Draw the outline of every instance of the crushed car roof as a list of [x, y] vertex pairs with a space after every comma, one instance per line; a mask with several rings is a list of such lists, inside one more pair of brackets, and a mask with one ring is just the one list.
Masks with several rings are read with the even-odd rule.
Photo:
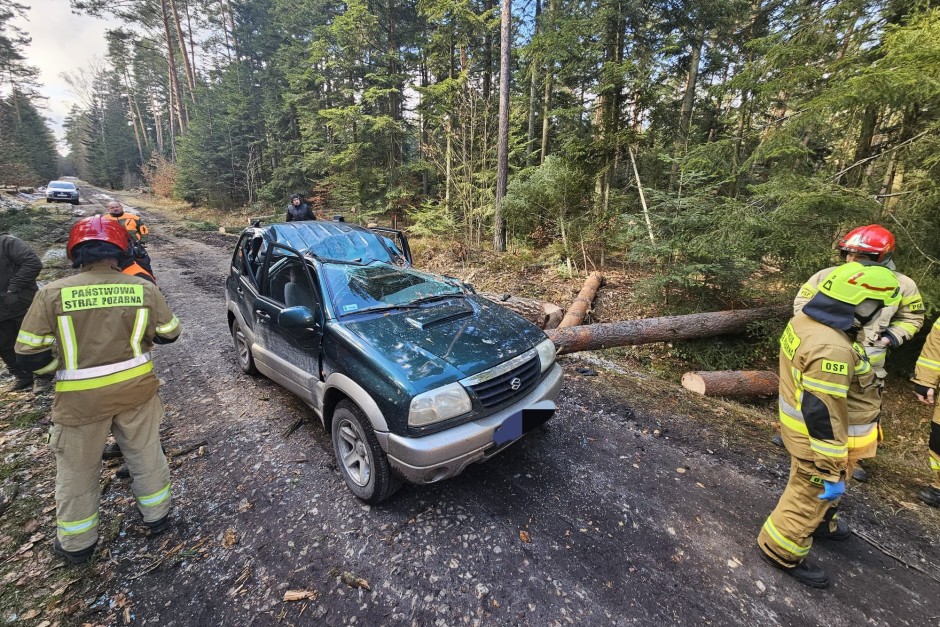
[[393, 263], [393, 254], [383, 242], [383, 237], [365, 228], [344, 222], [314, 220], [296, 222], [271, 224], [259, 228], [269, 240], [292, 248], [303, 253], [309, 253], [321, 258], [360, 262], [376, 261]]

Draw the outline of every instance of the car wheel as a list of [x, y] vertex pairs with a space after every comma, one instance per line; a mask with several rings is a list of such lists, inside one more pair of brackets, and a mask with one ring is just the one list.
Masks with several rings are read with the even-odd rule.
[[48, 203], [52, 203], [53, 201], [52, 199], [46, 198], [46, 202]]
[[332, 419], [332, 437], [334, 452], [341, 473], [348, 487], [360, 499], [370, 504], [378, 504], [390, 498], [400, 487], [401, 481], [392, 472], [385, 453], [380, 446], [370, 423], [358, 406], [349, 401], [345, 400], [337, 404]]
[[71, 204], [76, 205], [80, 205], [80, 200], [78, 199], [74, 199], [76, 200], [71, 201]]
[[258, 373], [251, 351], [250, 340], [245, 334], [237, 320], [234, 320], [232, 324], [232, 335], [238, 363], [241, 370], [247, 374], [254, 375]]

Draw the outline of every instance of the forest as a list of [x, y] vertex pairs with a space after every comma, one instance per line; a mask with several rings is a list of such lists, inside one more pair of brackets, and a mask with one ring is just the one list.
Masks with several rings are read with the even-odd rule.
[[[79, 101], [66, 121], [70, 161], [81, 179], [115, 189], [145, 183], [154, 193], [225, 210], [282, 206], [293, 191], [322, 200], [329, 211], [357, 221], [390, 220], [417, 235], [453, 238], [467, 247], [534, 255], [566, 276], [614, 264], [648, 269], [639, 294], [664, 312], [698, 311], [772, 299], [833, 260], [833, 242], [852, 226], [881, 222], [898, 236], [897, 267], [917, 281], [932, 315], [940, 299], [938, 219], [940, 215], [940, 3], [916, 0], [427, 0], [71, 0], [72, 11], [109, 20], [106, 58], [67, 77]], [[2, 79], [15, 85], [0, 110], [4, 130], [12, 111], [29, 111], [15, 86], [19, 79], [7, 70]]]

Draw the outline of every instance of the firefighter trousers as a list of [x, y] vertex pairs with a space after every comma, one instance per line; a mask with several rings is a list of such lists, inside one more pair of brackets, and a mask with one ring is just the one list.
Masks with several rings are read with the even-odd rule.
[[772, 559], [785, 567], [794, 567], [806, 557], [812, 545], [812, 534], [822, 522], [834, 520], [837, 504], [817, 498], [824, 492], [824, 483], [815, 473], [815, 465], [811, 462], [791, 456], [791, 468], [788, 483], [777, 505], [765, 522], [758, 537], [758, 547]]
[[161, 399], [156, 395], [138, 407], [118, 414], [110, 418], [79, 426], [54, 424], [50, 430], [49, 444], [56, 457], [56, 503], [57, 537], [63, 549], [73, 552], [92, 546], [98, 539], [101, 463], [102, 451], [111, 432], [120, 447], [132, 479], [132, 489], [144, 522], [158, 521], [168, 513], [171, 505], [169, 468], [159, 440], [159, 426], [164, 413]]
[[933, 479], [932, 486], [940, 491], [940, 399], [937, 399], [931, 424], [931, 430], [929, 438], [929, 458], [930, 466], [933, 472]]

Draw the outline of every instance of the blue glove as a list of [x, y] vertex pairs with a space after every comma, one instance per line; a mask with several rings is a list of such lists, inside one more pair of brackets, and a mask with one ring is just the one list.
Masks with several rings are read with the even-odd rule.
[[845, 492], [845, 482], [841, 480], [837, 482], [834, 482], [823, 480], [825, 488], [823, 493], [818, 498], [822, 500], [834, 501], [841, 497]]

